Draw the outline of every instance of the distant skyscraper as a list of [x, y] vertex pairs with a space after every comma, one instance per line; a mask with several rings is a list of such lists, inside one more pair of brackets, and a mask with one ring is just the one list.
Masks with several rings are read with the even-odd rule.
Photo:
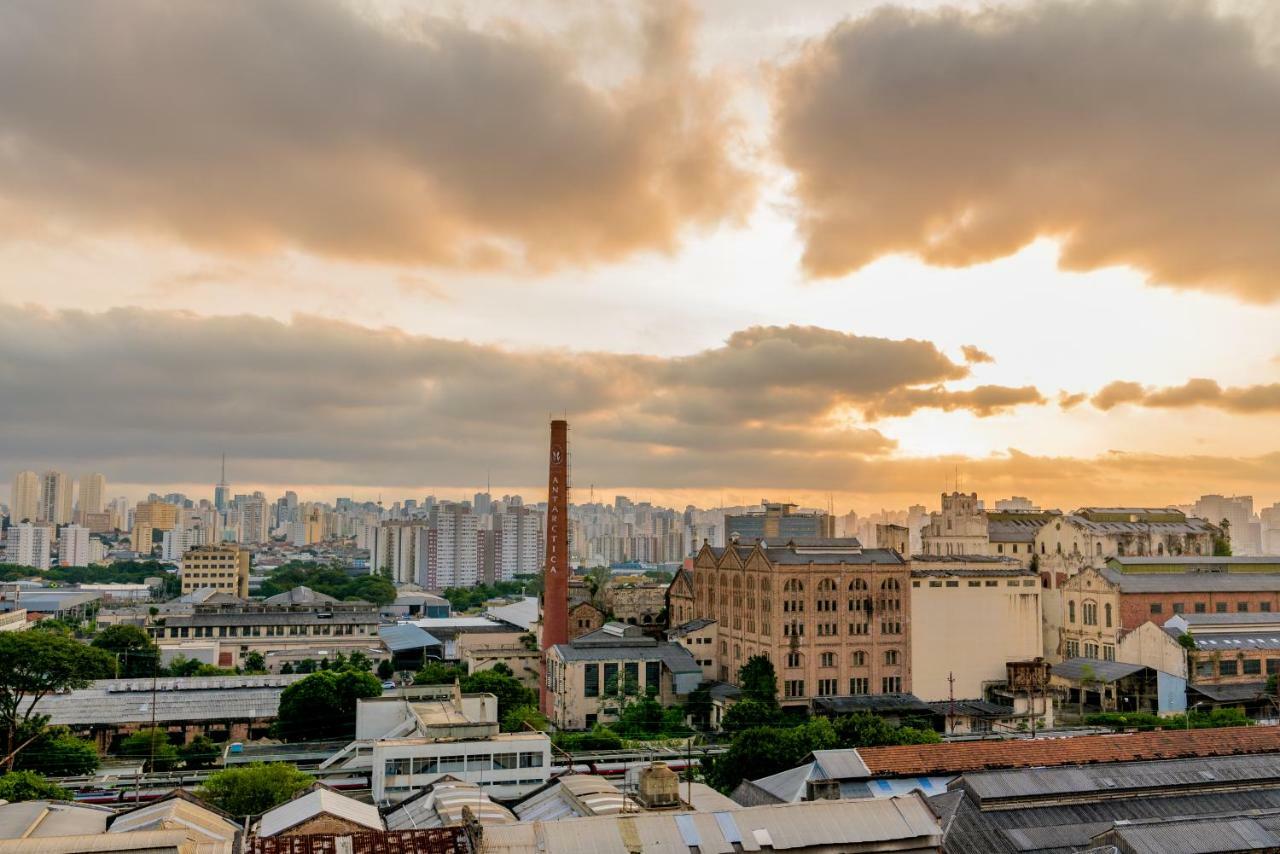
[[260, 492], [250, 496], [237, 496], [236, 503], [240, 511], [241, 524], [239, 542], [249, 544], [254, 544], [266, 542], [268, 538], [268, 510], [264, 496]]
[[51, 470], [43, 473], [40, 478], [40, 502], [38, 514], [41, 521], [46, 521], [58, 525], [70, 523], [72, 515], [73, 483], [64, 472]]
[[9, 528], [5, 555], [6, 562], [46, 570], [50, 568], [50, 540], [52, 529], [42, 525], [34, 525], [30, 523], [20, 523]]
[[81, 567], [88, 566], [90, 562], [90, 533], [88, 528], [81, 525], [71, 524], [65, 526], [59, 531], [58, 544], [59, 565], [64, 567], [71, 566]]
[[223, 453], [221, 461], [221, 471], [219, 483], [215, 486], [214, 503], [216, 509], [224, 512], [228, 509], [230, 502], [230, 486], [227, 482], [226, 475], [226, 455]]
[[103, 511], [106, 491], [106, 483], [105, 476], [100, 473], [92, 473], [82, 476], [80, 482], [78, 508], [82, 519], [84, 514], [92, 513], [96, 514]]
[[796, 512], [796, 504], [762, 502], [762, 511], [737, 515], [725, 515], [725, 531], [730, 538], [736, 535], [745, 544], [758, 539], [768, 541], [777, 540], [781, 544], [794, 538], [819, 539], [834, 537], [834, 516], [820, 512]]
[[20, 471], [14, 477], [10, 501], [10, 518], [13, 523], [24, 521], [34, 521], [39, 517], [40, 495], [40, 478], [35, 471]]

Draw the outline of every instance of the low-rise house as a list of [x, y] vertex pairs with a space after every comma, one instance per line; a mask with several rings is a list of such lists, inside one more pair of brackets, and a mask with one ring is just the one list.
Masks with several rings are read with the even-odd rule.
[[703, 680], [708, 681], [716, 679], [717, 670], [715, 654], [718, 623], [711, 619], [702, 618], [689, 621], [668, 630], [666, 634], [669, 641], [683, 645], [693, 656], [703, 671]]
[[703, 678], [702, 668], [685, 647], [648, 637], [640, 627], [610, 622], [599, 630], [564, 644], [553, 645], [547, 651], [549, 715], [556, 726], [566, 729], [588, 729], [596, 723], [615, 719], [626, 697], [653, 694], [662, 705], [671, 705], [697, 688]]
[[1187, 679], [1145, 665], [1080, 658], [1074, 658], [1052, 666], [1050, 685], [1060, 692], [1063, 711], [1089, 712], [1142, 712], [1161, 715], [1179, 714], [1186, 710]]

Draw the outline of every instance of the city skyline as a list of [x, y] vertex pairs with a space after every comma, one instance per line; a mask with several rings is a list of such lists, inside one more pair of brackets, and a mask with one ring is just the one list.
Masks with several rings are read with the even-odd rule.
[[[99, 470], [132, 497], [208, 484], [225, 449], [248, 488], [323, 496], [466, 492], [486, 470], [508, 491], [537, 494], [546, 420], [564, 415], [574, 424], [574, 482], [674, 506], [753, 503], [764, 497], [869, 510], [919, 503], [960, 477], [983, 495], [1031, 494], [1047, 505], [1172, 503], [1210, 491], [1280, 500], [1280, 345], [1272, 220], [1279, 209], [1267, 130], [1278, 118], [1277, 15], [1260, 3], [1131, 0], [943, 4], [805, 1], [780, 14], [769, 3], [451, 4], [444, 8], [389, 0], [356, 6], [339, 2], [224, 5], [131, 28], [139, 6], [38, 4], [0, 9], [0, 78], [29, 82], [0, 90], [0, 359], [21, 369], [0, 375], [0, 470]], [[224, 71], [223, 55], [243, 56], [264, 75], [252, 85]], [[275, 32], [294, 32], [298, 50], [286, 56], [273, 49]], [[86, 87], [57, 58], [71, 53], [96, 85]]]

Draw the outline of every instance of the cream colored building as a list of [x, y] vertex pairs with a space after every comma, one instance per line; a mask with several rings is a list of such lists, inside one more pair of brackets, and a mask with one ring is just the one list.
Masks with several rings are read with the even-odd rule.
[[23, 521], [35, 522], [39, 517], [40, 493], [40, 477], [35, 471], [20, 471], [14, 477], [9, 505], [10, 513], [10, 524], [16, 524]]
[[78, 511], [82, 519], [87, 514], [98, 514], [104, 510], [106, 493], [106, 480], [103, 474], [95, 472], [83, 475], [79, 483]]
[[39, 518], [56, 526], [72, 522], [73, 495], [74, 483], [63, 471], [49, 470], [40, 475], [40, 493], [38, 513]]
[[147, 556], [151, 552], [153, 545], [153, 531], [173, 531], [177, 524], [178, 514], [177, 505], [159, 501], [138, 502], [135, 510], [134, 525], [131, 539], [133, 550]]
[[1060, 589], [1061, 611], [1058, 617], [1058, 637], [1052, 648], [1046, 650], [1050, 659], [1059, 660], [1081, 657], [1112, 661], [1117, 659], [1116, 650], [1120, 637], [1120, 614], [1119, 589], [1094, 568], [1086, 568], [1067, 580]]
[[930, 514], [929, 522], [921, 531], [924, 554], [932, 556], [987, 555], [989, 542], [987, 518], [979, 503], [977, 494], [953, 492], [941, 494], [941, 511]]
[[1109, 558], [1120, 556], [1211, 555], [1216, 527], [1201, 519], [1188, 516], [1174, 508], [1120, 508], [1086, 507], [1066, 515], [1040, 528], [1035, 539], [1035, 553], [1041, 571], [1049, 573], [1056, 588], [1060, 576], [1071, 576], [1086, 568], [1102, 568]]
[[1042, 655], [1040, 584], [1037, 575], [1010, 558], [941, 560], [931, 561], [924, 556], [912, 562], [911, 576], [912, 650], [912, 692], [922, 700], [982, 699], [985, 685], [1006, 680], [1006, 662], [1033, 659]]
[[235, 545], [201, 546], [191, 549], [183, 555], [180, 572], [181, 592], [185, 594], [200, 588], [209, 588], [244, 598], [248, 598], [248, 585], [250, 565], [250, 552]]

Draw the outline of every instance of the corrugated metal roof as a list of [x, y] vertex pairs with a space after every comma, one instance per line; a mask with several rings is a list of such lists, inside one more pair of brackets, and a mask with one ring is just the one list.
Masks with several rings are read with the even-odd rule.
[[485, 829], [486, 851], [508, 854], [628, 854], [638, 849], [648, 852], [691, 852], [695, 843], [702, 854], [730, 854], [738, 841], [744, 851], [757, 851], [766, 843], [776, 850], [807, 847], [876, 845], [879, 851], [934, 849], [942, 842], [939, 822], [922, 797], [912, 795], [879, 800], [819, 801], [751, 807], [726, 812], [654, 812], [534, 822]]
[[1108, 581], [1119, 586], [1120, 590], [1125, 593], [1236, 592], [1272, 592], [1280, 590], [1280, 574], [1256, 573], [1121, 573], [1109, 567], [1098, 571]]
[[385, 815], [386, 828], [392, 830], [439, 827], [461, 823], [463, 807], [469, 808], [486, 828], [490, 825], [502, 825], [516, 822], [516, 816], [504, 807], [496, 803], [477, 785], [446, 774], [424, 789], [401, 802]]
[[[290, 683], [306, 677], [302, 674], [257, 677], [245, 676], [158, 680], [155, 698], [155, 719], [159, 722], [218, 719], [255, 719], [276, 717], [280, 696]], [[44, 696], [37, 707], [40, 713], [49, 715], [54, 725], [81, 725], [150, 722], [151, 716], [151, 680], [104, 680], [93, 683], [91, 688]]]
[[830, 780], [863, 779], [871, 776], [870, 771], [859, 756], [856, 749], [816, 750], [810, 755], [816, 766], [813, 778]]
[[89, 834], [104, 833], [108, 821], [115, 813], [105, 807], [56, 801], [33, 800], [24, 802], [0, 804], [0, 839], [11, 839]]
[[1147, 669], [1145, 665], [1085, 658], [1074, 658], [1052, 666], [1051, 675], [1074, 681], [1079, 681], [1087, 676], [1092, 681], [1109, 683]]
[[1252, 817], [1217, 817], [1209, 819], [1200, 818], [1132, 823], [1119, 823], [1109, 832], [1099, 832], [1108, 845], [1122, 842], [1135, 854], [1199, 854], [1205, 852], [1247, 851], [1264, 849], [1272, 850], [1280, 846], [1280, 836], [1268, 830]]
[[410, 624], [398, 624], [392, 625], [380, 626], [378, 630], [379, 638], [386, 647], [393, 652], [421, 649], [426, 647], [442, 645], [439, 640], [418, 626]]
[[526, 597], [514, 603], [490, 608], [486, 612], [488, 616], [527, 630], [537, 623], [539, 617], [538, 608], [538, 601], [536, 597]]
[[257, 829], [257, 836], [271, 837], [316, 816], [327, 814], [376, 830], [383, 830], [384, 826], [378, 809], [372, 805], [360, 802], [323, 787], [317, 787], [263, 814]]
[[181, 831], [146, 831], [138, 833], [114, 835], [107, 834], [93, 835], [58, 836], [35, 839], [16, 839], [0, 841], [0, 852], [20, 854], [94, 854], [98, 852], [128, 852], [132, 854], [178, 854], [190, 850], [188, 837]]
[[965, 787], [981, 803], [1010, 799], [1060, 798], [1066, 795], [1108, 793], [1186, 786], [1223, 786], [1235, 783], [1280, 783], [1280, 754], [1263, 754], [1211, 758], [1179, 759], [1094, 765], [978, 772], [966, 774], [962, 779]]

